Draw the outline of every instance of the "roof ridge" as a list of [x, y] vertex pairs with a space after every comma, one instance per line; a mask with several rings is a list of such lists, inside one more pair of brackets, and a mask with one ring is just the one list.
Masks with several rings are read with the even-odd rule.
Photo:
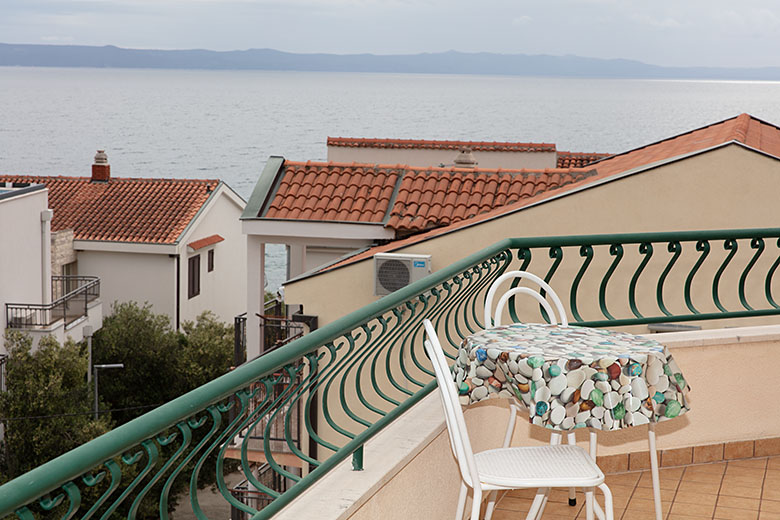
[[747, 136], [749, 128], [749, 124], [751, 119], [750, 115], [746, 113], [743, 113], [735, 118], [734, 139], [744, 144], [748, 143], [747, 142]]
[[416, 172], [429, 171], [462, 173], [467, 172], [486, 173], [491, 172], [503, 174], [510, 173], [543, 173], [550, 172], [589, 171], [592, 169], [586, 166], [579, 167], [534, 168], [532, 169], [525, 168], [513, 169], [507, 169], [502, 167], [496, 168], [462, 168], [454, 166], [419, 166], [398, 163], [393, 164], [329, 161], [297, 161], [285, 160], [285, 166], [290, 165], [313, 167], [332, 167], [347, 168], [359, 167], [367, 169], [399, 170]]
[[327, 146], [341, 146], [360, 145], [382, 147], [382, 145], [396, 145], [406, 147], [435, 148], [470, 147], [477, 150], [487, 148], [524, 149], [521, 151], [555, 151], [557, 146], [553, 143], [537, 142], [493, 141], [416, 139], [382, 138], [348, 137], [335, 137], [327, 136]]
[[355, 137], [335, 137], [327, 136], [328, 142], [388, 142], [409, 144], [410, 143], [462, 143], [485, 144], [529, 145], [540, 145], [555, 146], [555, 143], [525, 141], [483, 141], [469, 140], [447, 139], [429, 139], [377, 138]]
[[610, 156], [611, 154], [604, 152], [577, 152], [557, 150], [558, 156], [563, 155], [588, 156]]
[[[143, 181], [160, 182], [164, 181], [169, 182], [184, 182], [207, 183], [218, 183], [222, 181], [218, 179], [169, 178], [149, 177], [116, 177], [112, 176], [109, 182], [116, 181]], [[66, 181], [91, 181], [91, 176], [85, 176], [42, 175], [20, 174], [16, 174], [0, 173], [0, 178], [10, 178], [47, 179]]]

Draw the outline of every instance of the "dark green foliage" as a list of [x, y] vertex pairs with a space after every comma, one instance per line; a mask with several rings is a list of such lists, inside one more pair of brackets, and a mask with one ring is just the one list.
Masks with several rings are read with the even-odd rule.
[[122, 424], [152, 409], [152, 405], [161, 405], [227, 372], [231, 364], [233, 347], [233, 331], [231, 326], [220, 323], [211, 312], [202, 313], [195, 323], [185, 322], [182, 326], [184, 333], [173, 331], [166, 316], [154, 314], [148, 304], [143, 306], [131, 302], [114, 305], [112, 315], [105, 319], [102, 328], [95, 333], [93, 341], [94, 364], [124, 363], [125, 369], [108, 369], [100, 372], [99, 389], [101, 398], [114, 410], [133, 409], [111, 412], [116, 423]]
[[[0, 454], [0, 481], [9, 480], [58, 456], [125, 422], [133, 419], [225, 373], [231, 365], [233, 348], [233, 331], [231, 326], [220, 323], [212, 313], [204, 313], [194, 322], [184, 322], [181, 333], [172, 329], [166, 316], [154, 314], [148, 305], [122, 303], [114, 306], [113, 311], [93, 337], [93, 364], [123, 363], [126, 368], [99, 370], [100, 410], [111, 410], [96, 421], [92, 420], [93, 386], [86, 384], [87, 362], [86, 342], [77, 345], [70, 341], [61, 348], [53, 338], [41, 340], [39, 349], [32, 353], [30, 337], [9, 331], [6, 343], [10, 356], [8, 362], [8, 392], [0, 395], [0, 418], [74, 414], [56, 418], [6, 422], [6, 439]], [[158, 497], [163, 484], [171, 470], [152, 488], [138, 511], [137, 518], [158, 518]], [[180, 473], [171, 489], [169, 506], [174, 507], [178, 494], [186, 490], [199, 453]], [[135, 465], [128, 466], [118, 457], [114, 460], [123, 468], [122, 487], [131, 481], [147, 462], [144, 454]], [[214, 482], [216, 457], [213, 453], [199, 474], [198, 485], [203, 486]], [[181, 444], [180, 432], [170, 446], [160, 447], [160, 457], [152, 474], [157, 471]], [[82, 488], [84, 504], [92, 503], [109, 484], [105, 481], [93, 488]], [[190, 451], [211, 428], [211, 420], [193, 432]], [[124, 517], [142, 483], [114, 514]], [[128, 455], [142, 450], [140, 446], [130, 447]], [[164, 435], [178, 432], [177, 428], [171, 427]], [[194, 415], [198, 418], [208, 414], [204, 411]]]
[[10, 479], [82, 444], [110, 429], [110, 421], [105, 417], [93, 422], [90, 412], [92, 405], [92, 395], [86, 382], [87, 360], [85, 348], [70, 341], [61, 347], [52, 337], [42, 339], [37, 350], [32, 353], [30, 336], [14, 331], [7, 331], [5, 343], [9, 356], [7, 367], [7, 392], [0, 394], [0, 417], [4, 418], [5, 435], [0, 463], [0, 478]]

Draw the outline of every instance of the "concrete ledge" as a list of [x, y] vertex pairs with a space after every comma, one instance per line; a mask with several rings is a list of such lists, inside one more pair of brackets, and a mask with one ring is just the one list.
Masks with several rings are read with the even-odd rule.
[[313, 485], [273, 518], [280, 520], [299, 520], [303, 518], [315, 518], [331, 520], [347, 519], [434, 440], [444, 429], [445, 425], [440, 397], [437, 389], [377, 435], [364, 446], [364, 471], [352, 471], [351, 459], [346, 460]]
[[741, 327], [729, 328], [651, 334], [644, 335], [661, 343], [671, 348], [694, 347], [776, 341], [780, 341], [780, 325], [766, 325], [762, 326]]

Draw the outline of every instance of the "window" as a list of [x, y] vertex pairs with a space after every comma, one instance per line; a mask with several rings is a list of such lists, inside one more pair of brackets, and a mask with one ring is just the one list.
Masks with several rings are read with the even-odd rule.
[[208, 272], [212, 272], [214, 269], [214, 250], [212, 249], [208, 251]]
[[200, 294], [200, 255], [195, 255], [197, 256], [190, 257], [188, 261], [188, 298], [192, 298]]

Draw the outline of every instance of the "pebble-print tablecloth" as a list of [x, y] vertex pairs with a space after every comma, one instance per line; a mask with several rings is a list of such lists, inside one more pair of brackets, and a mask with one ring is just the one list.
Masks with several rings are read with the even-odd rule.
[[485, 330], [465, 338], [460, 348], [454, 374], [460, 395], [461, 404], [467, 405], [495, 397], [516, 398], [528, 407], [531, 423], [557, 430], [570, 430], [582, 427], [589, 427], [600, 430], [614, 430], [673, 418], [689, 410], [686, 398], [688, 386], [679, 368], [666, 348], [654, 340], [625, 333], [599, 329], [541, 324], [513, 324]]

